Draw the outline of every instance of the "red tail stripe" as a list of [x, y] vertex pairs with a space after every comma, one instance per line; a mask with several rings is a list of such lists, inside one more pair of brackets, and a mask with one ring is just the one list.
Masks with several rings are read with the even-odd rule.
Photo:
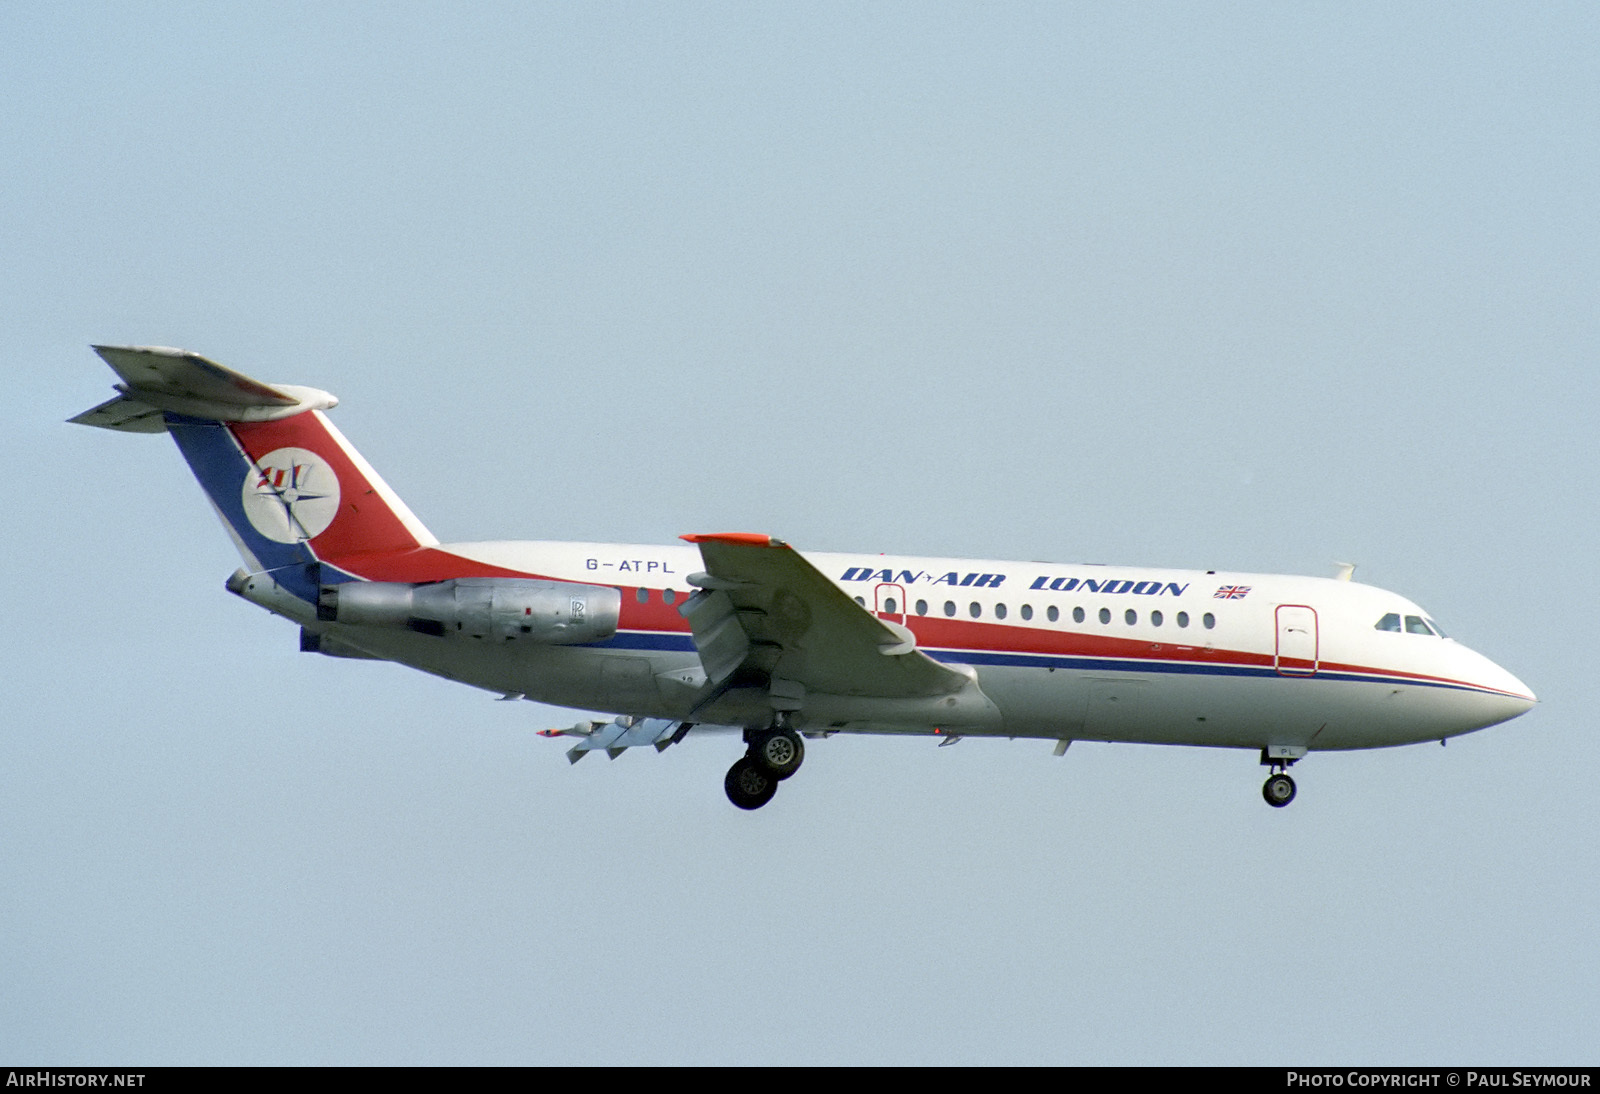
[[419, 549], [421, 544], [374, 488], [313, 411], [275, 422], [229, 424], [229, 429], [250, 458], [258, 462], [276, 449], [295, 446], [312, 452], [330, 466], [340, 482], [340, 508], [332, 523], [311, 544], [318, 557], [337, 564], [351, 556]]

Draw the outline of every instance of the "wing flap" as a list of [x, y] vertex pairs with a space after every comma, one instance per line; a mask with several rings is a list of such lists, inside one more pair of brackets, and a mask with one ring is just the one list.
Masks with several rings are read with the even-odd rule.
[[570, 763], [578, 763], [589, 751], [604, 750], [613, 761], [628, 748], [654, 745], [659, 751], [674, 742], [684, 726], [684, 722], [658, 718], [637, 719], [624, 716], [607, 723], [594, 722], [580, 723], [569, 730], [546, 731], [545, 735], [554, 736], [568, 735], [581, 737], [579, 741], [567, 754]]
[[908, 629], [875, 617], [784, 542], [764, 536], [735, 534], [682, 537], [699, 546], [707, 572], [689, 579], [701, 589], [680, 611], [689, 623], [709, 679], [724, 685], [756, 683], [781, 694], [786, 682], [800, 685], [804, 692], [889, 699], [925, 698], [953, 694], [970, 686], [970, 677], [935, 661], [915, 648], [915, 638]]
[[721, 682], [731, 677], [752, 651], [750, 638], [740, 622], [738, 611], [725, 591], [720, 590], [698, 593], [685, 604], [679, 613], [689, 622], [707, 679]]

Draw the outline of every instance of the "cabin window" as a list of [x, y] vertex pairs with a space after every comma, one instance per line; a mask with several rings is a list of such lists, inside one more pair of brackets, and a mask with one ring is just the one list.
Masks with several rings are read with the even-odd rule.
[[1175, 620], [1179, 628], [1187, 628], [1189, 624], [1189, 617], [1187, 612], [1181, 611], [1176, 614]]
[[1153, 626], [1160, 627], [1163, 623], [1164, 617], [1162, 611], [1156, 610], [1151, 612], [1150, 621]]
[[1083, 623], [1086, 617], [1084, 609], [1080, 606], [1073, 609], [1073, 618], [1075, 623]]
[[927, 601], [919, 599], [916, 603], [915, 607], [915, 611], [918, 616], [926, 616], [928, 609]]
[[1124, 615], [1126, 624], [1131, 626], [1137, 624], [1138, 619], [1138, 615], [1136, 611], [1132, 609], [1128, 609]]
[[1059, 617], [1059, 609], [1055, 606], [1051, 605], [1047, 610], [1047, 617], [1049, 621], [1053, 623], [1058, 621]]
[[662, 596], [663, 602], [669, 605], [675, 602], [677, 595], [676, 590], [670, 589], [663, 589]]
[[865, 607], [865, 602], [864, 597], [860, 596], [855, 596], [855, 602], [860, 606]]
[[982, 612], [982, 606], [977, 602], [970, 602], [969, 612], [972, 618], [976, 619], [981, 618]]
[[1202, 623], [1205, 629], [1214, 629], [1216, 621], [1214, 615], [1208, 612], [1203, 615], [1202, 619]]
[[1109, 624], [1111, 618], [1111, 614], [1110, 610], [1106, 608], [1099, 609], [1098, 617], [1101, 624]]
[[1033, 616], [1033, 610], [1031, 606], [1024, 604], [1020, 610], [1021, 618], [1026, 621], [1031, 620]]
[[897, 601], [895, 597], [887, 597], [884, 603], [884, 614], [898, 614]]
[[1007, 609], [1005, 604], [1002, 603], [995, 606], [995, 615], [997, 619], [1005, 619], [1007, 615]]
[[1381, 618], [1375, 626], [1375, 629], [1382, 631], [1399, 632], [1402, 630], [1400, 615], [1397, 613], [1388, 613]]
[[944, 614], [948, 617], [954, 617], [956, 613], [956, 604], [952, 601], [946, 601], [943, 608]]
[[649, 602], [649, 590], [644, 587], [639, 587], [636, 591], [636, 598], [637, 602], [643, 604]]

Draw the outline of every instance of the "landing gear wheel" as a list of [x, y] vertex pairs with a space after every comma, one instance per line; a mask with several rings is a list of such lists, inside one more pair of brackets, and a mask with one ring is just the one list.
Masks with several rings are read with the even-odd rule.
[[1262, 793], [1265, 800], [1269, 805], [1275, 808], [1281, 808], [1287, 806], [1294, 798], [1296, 794], [1296, 785], [1293, 779], [1285, 773], [1278, 773], [1269, 777], [1264, 784]]
[[737, 807], [747, 810], [755, 810], [767, 804], [775, 794], [779, 780], [757, 760], [746, 755], [732, 765], [725, 778], [725, 791], [730, 801]]
[[752, 741], [749, 754], [778, 780], [787, 779], [797, 772], [804, 760], [804, 746], [800, 736], [791, 730], [777, 730], [760, 734]]

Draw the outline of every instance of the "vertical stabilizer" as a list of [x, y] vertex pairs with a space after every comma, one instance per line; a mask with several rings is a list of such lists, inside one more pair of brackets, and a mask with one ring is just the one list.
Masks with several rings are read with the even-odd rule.
[[315, 602], [318, 585], [349, 579], [341, 564], [430, 547], [438, 541], [321, 412], [337, 402], [332, 396], [312, 388], [264, 384], [185, 351], [145, 347], [95, 349], [123, 377], [118, 398], [70, 420], [123, 431], [169, 431], [252, 572], [270, 572], [278, 583], [300, 598]]

